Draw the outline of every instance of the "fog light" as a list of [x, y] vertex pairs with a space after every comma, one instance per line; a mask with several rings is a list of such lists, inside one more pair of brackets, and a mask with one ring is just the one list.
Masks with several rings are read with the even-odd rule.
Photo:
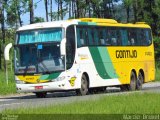
[[64, 80], [65, 78], [65, 76], [61, 76], [63, 77], [59, 77], [57, 78], [52, 80], [53, 82], [60, 81]]

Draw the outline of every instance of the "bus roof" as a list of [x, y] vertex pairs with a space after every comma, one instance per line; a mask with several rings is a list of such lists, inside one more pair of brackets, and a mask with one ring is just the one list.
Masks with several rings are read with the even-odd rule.
[[95, 18], [80, 18], [78, 19], [73, 19], [60, 21], [46, 22], [38, 23], [27, 25], [20, 27], [17, 31], [27, 30], [38, 29], [46, 28], [61, 27], [66, 27], [70, 25], [76, 24], [83, 25], [91, 25], [104, 26], [108, 26], [123, 27], [128, 27], [143, 28], [149, 28], [151, 27], [144, 22], [136, 22], [135, 24], [131, 23], [118, 23], [116, 20], [112, 19]]
[[29, 30], [36, 29], [51, 28], [52, 28], [55, 27], [53, 28], [60, 27], [64, 27], [64, 28], [72, 24], [77, 24], [78, 23], [77, 20], [71, 22], [67, 20], [63, 20], [65, 21], [59, 21], [45, 22], [37, 23], [26, 25], [23, 26], [18, 29], [17, 31]]

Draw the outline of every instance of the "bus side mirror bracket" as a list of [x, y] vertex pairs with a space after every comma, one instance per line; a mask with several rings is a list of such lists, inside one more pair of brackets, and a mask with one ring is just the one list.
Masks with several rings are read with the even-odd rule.
[[66, 40], [62, 40], [60, 47], [60, 51], [62, 56], [66, 55]]
[[9, 60], [9, 52], [12, 47], [12, 43], [8, 43], [10, 44], [7, 44], [4, 50], [4, 56], [5, 60]]

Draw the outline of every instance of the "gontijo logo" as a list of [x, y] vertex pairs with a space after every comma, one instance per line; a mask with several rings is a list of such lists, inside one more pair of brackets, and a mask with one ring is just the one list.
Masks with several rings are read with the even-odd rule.
[[116, 50], [116, 58], [137, 58], [137, 51], [135, 50]]

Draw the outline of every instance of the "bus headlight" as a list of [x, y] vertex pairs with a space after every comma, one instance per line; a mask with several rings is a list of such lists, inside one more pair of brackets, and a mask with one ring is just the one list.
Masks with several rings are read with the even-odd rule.
[[25, 84], [25, 82], [20, 80], [16, 80], [16, 84]]
[[59, 77], [57, 78], [52, 80], [53, 82], [60, 81], [64, 80], [65, 78], [65, 76], [61, 76], [63, 77]]

